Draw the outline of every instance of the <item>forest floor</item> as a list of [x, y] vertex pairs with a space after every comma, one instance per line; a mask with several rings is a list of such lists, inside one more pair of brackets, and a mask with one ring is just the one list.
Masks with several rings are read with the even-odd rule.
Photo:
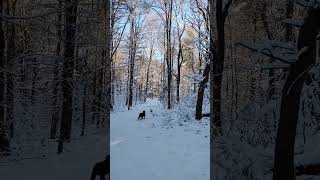
[[[112, 180], [168, 180], [209, 180], [210, 175], [209, 171], [210, 165], [209, 159], [210, 155], [209, 148], [209, 119], [202, 119], [202, 121], [197, 121], [192, 118], [188, 118], [187, 114], [180, 114], [184, 111], [170, 110], [166, 110], [161, 103], [156, 100], [146, 100], [148, 102], [134, 106], [132, 110], [115, 111], [111, 115], [111, 177]], [[146, 117], [142, 120], [138, 120], [138, 114], [144, 110], [146, 111]]]
[[65, 148], [63, 153], [58, 155], [57, 152], [57, 143], [54, 141], [48, 143], [47, 152], [42, 152], [37, 156], [23, 157], [10, 156], [5, 159], [0, 159], [0, 179], [3, 180], [89, 180], [94, 163], [104, 160], [107, 150], [106, 146], [107, 140], [106, 128], [102, 129], [98, 129], [93, 126], [86, 129], [86, 135], [82, 137], [78, 135], [74, 135], [71, 140], [71, 143], [64, 143]]

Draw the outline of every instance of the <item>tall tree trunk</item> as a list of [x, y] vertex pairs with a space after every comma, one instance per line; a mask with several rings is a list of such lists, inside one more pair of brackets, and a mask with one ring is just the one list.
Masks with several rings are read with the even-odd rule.
[[221, 89], [223, 69], [224, 62], [225, 46], [224, 24], [223, 5], [223, 1], [221, 0], [217, 0], [216, 3], [216, 22], [217, 32], [218, 38], [217, 36], [216, 53], [216, 57], [213, 68], [213, 73], [211, 77], [213, 80], [213, 84], [211, 84], [213, 87], [213, 96], [212, 103], [214, 108], [212, 113], [213, 117], [213, 123], [216, 127], [221, 128]]
[[[293, 0], [287, 0], [286, 5], [286, 18], [288, 19], [292, 19], [293, 15]], [[293, 37], [292, 25], [291, 25], [287, 23], [285, 27], [285, 38], [286, 42], [292, 41]]]
[[110, 71], [112, 72], [110, 72], [111, 76], [111, 83], [110, 81], [111, 85], [111, 95], [110, 93], [111, 97], [110, 102], [112, 106], [115, 104], [115, 89], [116, 91], [115, 82], [116, 84], [115, 80], [114, 65], [115, 65], [114, 60], [112, 57], [111, 63], [111, 67]]
[[199, 86], [197, 98], [196, 111], [195, 119], [200, 120], [202, 117], [202, 109], [203, 103], [204, 91], [207, 83], [209, 79], [210, 68], [210, 64], [206, 64], [203, 74], [203, 80], [200, 82]]
[[[215, 117], [214, 112], [215, 112], [214, 93], [217, 93], [213, 90], [215, 90], [214, 86], [215, 82], [213, 76], [214, 78], [215, 73], [214, 72], [214, 64], [216, 60], [216, 56], [214, 38], [215, 36], [214, 29], [214, 1], [212, 0], [213, 1], [209, 1], [209, 13], [210, 33], [210, 52], [209, 50], [210, 56], [210, 142], [214, 141], [214, 136], [216, 135], [215, 128], [215, 120], [214, 122]], [[215, 162], [217, 159], [217, 153], [213, 151], [215, 150], [214, 148], [210, 148], [210, 164], [214, 164], [216, 166], [210, 166], [210, 172], [216, 172], [214, 173], [210, 173], [210, 179], [214, 179], [218, 180], [218, 168], [216, 163]]]
[[311, 9], [308, 10], [308, 14], [300, 31], [298, 41], [299, 59], [290, 67], [288, 76], [282, 92], [282, 96], [280, 112], [280, 116], [277, 134], [276, 144], [275, 148], [274, 169], [273, 180], [294, 180], [295, 178], [294, 149], [296, 133], [297, 122], [299, 114], [300, 99], [301, 93], [307, 73], [311, 69], [315, 62], [315, 58], [316, 38], [320, 31], [320, 9]]
[[[55, 139], [56, 137], [57, 128], [57, 124], [60, 118], [60, 112], [59, 99], [58, 92], [60, 88], [59, 73], [60, 65], [59, 65], [61, 49], [61, 44], [62, 28], [61, 24], [62, 22], [62, 14], [60, 13], [59, 12], [58, 17], [57, 34], [58, 38], [56, 48], [56, 61], [54, 69], [54, 82], [55, 84], [53, 92], [54, 99], [53, 102], [53, 111], [51, 119], [51, 126], [50, 137], [51, 139]], [[59, 9], [63, 8], [62, 7], [62, 0], [58, 0], [59, 2]]]
[[180, 91], [181, 75], [181, 68], [183, 60], [182, 48], [181, 41], [181, 35], [179, 38], [180, 43], [179, 41], [179, 47], [177, 61], [177, 75], [176, 80], [177, 78], [176, 87], [177, 85], [176, 94], [176, 99], [179, 104], [180, 100]]
[[[91, 124], [95, 124], [95, 123], [97, 119], [97, 87], [98, 71], [97, 64], [98, 54], [95, 54], [94, 65], [94, 73], [92, 82], [93, 86], [92, 90], [93, 100], [91, 108], [92, 116]], [[98, 47], [95, 47], [96, 51], [98, 51], [97, 48]]]
[[129, 54], [130, 58], [129, 73], [129, 87], [128, 102], [128, 109], [129, 111], [133, 104], [133, 86], [134, 72], [135, 54], [135, 28], [134, 30], [135, 21], [134, 17], [132, 17], [131, 22], [130, 39], [130, 50]]
[[[116, 56], [116, 52], [113, 40], [113, 32], [111, 31], [110, 34], [110, 51], [112, 55], [110, 56], [111, 60], [110, 69], [110, 75], [111, 73], [110, 80], [111, 91], [110, 98], [110, 111], [112, 111], [114, 109], [112, 108], [115, 103], [115, 88], [116, 90], [115, 83], [115, 79], [114, 68]], [[114, 11], [114, 4], [115, 3], [111, 2], [111, 6], [109, 10], [107, 8], [106, 13], [106, 15], [110, 14], [110, 23], [109, 21], [110, 26], [110, 30], [114, 30], [115, 20], [115, 15], [116, 13]], [[109, 30], [106, 29], [106, 34]], [[108, 0], [106, 3], [110, 3]], [[107, 56], [106, 58], [108, 58], [108, 55], [105, 56]], [[105, 20], [108, 21], [108, 20], [109, 19]], [[107, 21], [106, 24], [107, 26]], [[109, 43], [108, 41], [107, 43]], [[109, 59], [105, 59], [107, 60]]]
[[[215, 92], [214, 91], [214, 86], [213, 88], [214, 82], [214, 78], [213, 80], [214, 73], [213, 68], [214, 70], [215, 55], [214, 36], [214, 1], [209, 1], [209, 13], [210, 33], [210, 41], [209, 43], [210, 49], [209, 53], [210, 57], [210, 140], [211, 140], [214, 134], [213, 132], [214, 128], [214, 124], [213, 126], [214, 120], [214, 108], [213, 97]], [[209, 159], [212, 161], [212, 158]], [[211, 155], [210, 157], [212, 157]]]
[[63, 148], [63, 141], [70, 141], [71, 133], [71, 128], [73, 113], [73, 102], [72, 104], [73, 96], [73, 83], [72, 85], [73, 77], [73, 73], [75, 46], [76, 26], [77, 14], [77, 10], [78, 0], [66, 0], [65, 23], [66, 21], [65, 32], [65, 39], [64, 54], [63, 75], [62, 73], [63, 81], [62, 83], [63, 93], [62, 114], [60, 134], [60, 141], [58, 147], [58, 153], [61, 153]]
[[145, 94], [144, 101], [146, 101], [147, 94], [148, 92], [149, 82], [149, 78], [150, 68], [152, 60], [153, 52], [153, 44], [152, 42], [150, 52], [148, 65], [147, 68], [146, 81]]
[[[269, 27], [269, 24], [267, 18], [267, 2], [269, 2], [265, 0], [265, 1], [261, 2], [263, 3], [262, 6], [261, 14], [260, 14], [262, 22], [268, 38], [269, 40], [273, 40], [273, 37]], [[270, 100], [274, 98], [275, 90], [275, 81], [274, 74], [275, 76], [275, 71], [274, 69], [270, 69], [268, 74], [269, 78], [269, 86], [268, 99]], [[272, 57], [270, 60], [270, 63], [272, 63]]]
[[[111, 55], [111, 44], [110, 42], [112, 41], [111, 37], [111, 33], [110, 24], [111, 18], [110, 13], [111, 15], [110, 8], [110, 0], [105, 0], [106, 5], [106, 16], [105, 14], [106, 20], [106, 30], [105, 28], [106, 34], [106, 58], [106, 76], [105, 80], [106, 92], [106, 115], [105, 115], [107, 123], [106, 121], [106, 123], [109, 131], [108, 132], [109, 137], [107, 137], [107, 143], [106, 141], [107, 150], [111, 149], [110, 148], [110, 117], [111, 101], [110, 103], [111, 97], [110, 98], [111, 88], [111, 64], [112, 60]], [[109, 153], [111, 152], [106, 152]]]
[[[19, 92], [21, 97], [27, 97], [28, 95], [28, 91], [24, 88], [26, 85], [27, 84], [26, 79], [26, 68], [25, 66], [26, 62], [29, 62], [29, 59], [25, 59], [23, 58], [19, 60], [20, 72], [20, 77], [19, 79], [22, 84], [24, 84], [22, 89], [21, 87]], [[20, 20], [19, 23], [19, 29], [21, 29], [22, 39], [21, 45], [18, 53], [22, 53], [29, 48], [28, 46], [29, 42], [28, 40], [29, 32], [27, 31], [26, 20]], [[27, 114], [28, 110], [27, 109], [31, 107], [27, 101], [30, 99], [24, 98], [26, 99], [22, 100], [20, 106], [23, 106], [22, 113], [22, 117], [23, 115], [24, 119], [27, 119]], [[19, 14], [17, 14], [21, 17], [24, 17], [25, 15], [25, 10], [24, 6], [25, 4], [23, 0], [21, 0], [19, 4], [17, 5], [19, 6], [18, 10]]]
[[[10, 150], [9, 149], [9, 140], [7, 134], [7, 129], [5, 117], [5, 74], [3, 70], [4, 68], [5, 70], [5, 36], [3, 18], [1, 15], [0, 20], [0, 150], [1, 152]], [[0, 0], [0, 14], [3, 14], [4, 10], [4, 4], [3, 0]]]
[[[103, 45], [102, 56], [101, 54], [101, 59], [98, 76], [98, 82], [97, 87], [98, 85], [97, 103], [97, 107], [98, 111], [97, 115], [97, 120], [96, 124], [98, 128], [102, 126], [103, 125], [103, 121], [102, 120], [104, 115], [103, 106], [103, 88], [104, 82], [103, 84], [104, 74], [104, 69], [105, 51], [104, 47]], [[103, 42], [105, 42], [104, 40]]]
[[172, 59], [171, 35], [172, 21], [172, 17], [173, 1], [171, 0], [167, 0], [169, 1], [165, 1], [166, 17], [166, 56], [167, 74], [167, 89], [168, 101], [167, 100], [168, 107], [166, 108], [171, 109], [171, 97], [172, 73]]
[[202, 73], [202, 60], [201, 49], [201, 45], [200, 47], [201, 43], [201, 33], [200, 35], [201, 30], [201, 26], [198, 26], [198, 33], [199, 31], [198, 36], [198, 44], [199, 42], [198, 47], [198, 56], [199, 65], [198, 67], [199, 69], [198, 72], [200, 76]]
[[[15, 24], [13, 23], [9, 23], [8, 25], [7, 38], [8, 36], [7, 61], [7, 68], [9, 72], [8, 74], [7, 72], [7, 115], [6, 120], [8, 124], [12, 127], [13, 127], [14, 111], [14, 77], [16, 77], [12, 74], [15, 72], [14, 69], [14, 60], [16, 53], [16, 46], [15, 42], [16, 38], [16, 33]], [[7, 11], [7, 15], [8, 14], [15, 16], [15, 13], [17, 0], [13, 0], [12, 4], [8, 3]], [[13, 132], [13, 128], [11, 129], [10, 127], [10, 133], [12, 136]]]
[[85, 78], [83, 93], [82, 104], [82, 120], [81, 131], [81, 135], [79, 136], [84, 136], [84, 132], [86, 123], [86, 104], [87, 88], [87, 83]]
[[106, 24], [107, 18], [107, 11], [111, 11], [106, 9], [107, 7], [106, 1], [102, 1], [102, 8], [99, 10], [100, 12], [99, 16], [102, 22], [102, 26], [101, 37], [101, 43], [99, 44], [102, 44], [101, 51], [101, 58], [99, 64], [99, 70], [98, 74], [99, 74], [97, 87], [98, 85], [97, 106], [98, 110], [97, 127], [104, 127], [105, 119], [105, 102], [104, 104], [105, 97], [104, 99], [105, 92], [104, 94], [105, 86], [105, 71], [106, 71], [105, 67], [107, 58], [106, 55], [106, 49], [107, 41], [106, 43], [107, 29], [107, 22]]
[[[35, 58], [33, 58], [32, 61], [31, 61], [34, 66], [32, 68], [32, 80], [31, 95], [31, 106], [34, 106], [36, 99], [35, 100], [36, 88], [36, 83], [38, 74], [37, 70], [38, 72], [38, 68], [34, 65], [37, 63], [37, 59]], [[33, 116], [32, 119], [34, 118]]]

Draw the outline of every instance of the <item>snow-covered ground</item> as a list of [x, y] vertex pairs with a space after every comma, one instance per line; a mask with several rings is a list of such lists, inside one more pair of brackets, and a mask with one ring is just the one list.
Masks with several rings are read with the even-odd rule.
[[[190, 116], [194, 113], [186, 109], [167, 110], [156, 100], [148, 100], [147, 103], [141, 104], [136, 106], [131, 110], [116, 111], [111, 113], [111, 140], [110, 144], [111, 150], [111, 180], [209, 180], [209, 170], [210, 166], [209, 159], [209, 122], [206, 118], [199, 122], [195, 120]], [[107, 151], [106, 146], [107, 138], [106, 129], [97, 129], [94, 127], [87, 127], [85, 136], [81, 137], [76, 132], [73, 136], [70, 144], [65, 144], [66, 151], [59, 155], [56, 153], [57, 147], [57, 142], [49, 142], [48, 151], [39, 153], [39, 155], [31, 157], [16, 157], [11, 156], [4, 159], [0, 159], [0, 180], [67, 180], [86, 180], [90, 179], [91, 171], [95, 162], [103, 160]], [[146, 110], [146, 118], [142, 120], [137, 121], [138, 115], [142, 110]]]
[[[209, 170], [210, 166], [209, 157], [210, 157], [209, 150], [210, 145], [209, 136], [209, 122], [206, 118], [201, 121], [197, 121], [193, 119], [183, 118], [185, 117], [182, 111], [178, 112], [174, 110], [170, 111], [165, 109], [157, 100], [148, 100], [146, 103], [135, 106], [129, 111], [125, 110], [111, 113], [111, 118], [111, 179], [114, 180], [199, 180], [209, 180], [210, 176]], [[142, 120], [137, 120], [139, 112], [146, 111], [146, 118]]]
[[[250, 145], [245, 141], [241, 141], [239, 134], [234, 133], [230, 133], [217, 138], [213, 140], [213, 147], [216, 153], [214, 159], [215, 157], [215, 163], [212, 164], [214, 176], [221, 180], [225, 179], [238, 180], [272, 180], [272, 176], [273, 174], [272, 169], [274, 165], [274, 147], [272, 146], [265, 147], [261, 146], [254, 146]], [[304, 165], [319, 164], [319, 157], [320, 147], [319, 143], [320, 135], [315, 135], [314, 137], [309, 139], [305, 145], [300, 147], [296, 148], [295, 163], [297, 166]], [[301, 176], [297, 176], [295, 180], [320, 180], [320, 176], [303, 175]], [[297, 146], [297, 139], [296, 144]]]
[[92, 127], [87, 130], [87, 135], [82, 137], [76, 136], [72, 139], [70, 144], [65, 144], [65, 149], [63, 153], [59, 155], [56, 153], [57, 147], [56, 142], [50, 142], [49, 145], [48, 151], [44, 157], [41, 156], [37, 157], [22, 158], [16, 157], [8, 157], [8, 159], [0, 159], [0, 179], [3, 180], [89, 180], [91, 175], [91, 171], [95, 162], [104, 160], [107, 149], [106, 146], [106, 129], [97, 129]]

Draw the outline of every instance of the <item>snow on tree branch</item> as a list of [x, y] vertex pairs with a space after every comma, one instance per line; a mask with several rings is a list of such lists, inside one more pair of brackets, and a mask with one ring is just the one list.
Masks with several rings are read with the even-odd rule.
[[268, 40], [260, 40], [262, 41], [258, 41], [254, 44], [243, 42], [238, 43], [235, 45], [239, 45], [251, 50], [255, 52], [269, 57], [275, 60], [277, 60], [281, 62], [286, 64], [290, 64], [290, 65], [294, 63], [298, 60], [297, 52], [294, 47], [291, 46], [287, 44], [280, 42]]
[[320, 0], [307, 0], [309, 1], [305, 0], [294, 0], [294, 2], [295, 2], [299, 5], [306, 7], [317, 9], [319, 9], [320, 7]]
[[284, 21], [286, 23], [293, 26], [298, 27], [299, 27], [299, 28], [303, 26], [304, 22], [303, 20], [289, 19], [288, 19]]

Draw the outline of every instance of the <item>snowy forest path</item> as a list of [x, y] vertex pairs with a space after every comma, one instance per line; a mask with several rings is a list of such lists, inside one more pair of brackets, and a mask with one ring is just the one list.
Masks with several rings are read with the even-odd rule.
[[[111, 142], [117, 145], [111, 146], [111, 179], [116, 180], [136, 180], [140, 179], [167, 180], [202, 180], [209, 179], [209, 139], [202, 136], [204, 134], [197, 135], [184, 127], [174, 128], [165, 128], [162, 124], [163, 120], [171, 116], [169, 115], [170, 111], [166, 110], [158, 100], [149, 100], [145, 103], [133, 106], [132, 110], [120, 112], [113, 112], [111, 115], [111, 126], [110, 130]], [[146, 115], [145, 119], [137, 120], [139, 113], [146, 110]]]

